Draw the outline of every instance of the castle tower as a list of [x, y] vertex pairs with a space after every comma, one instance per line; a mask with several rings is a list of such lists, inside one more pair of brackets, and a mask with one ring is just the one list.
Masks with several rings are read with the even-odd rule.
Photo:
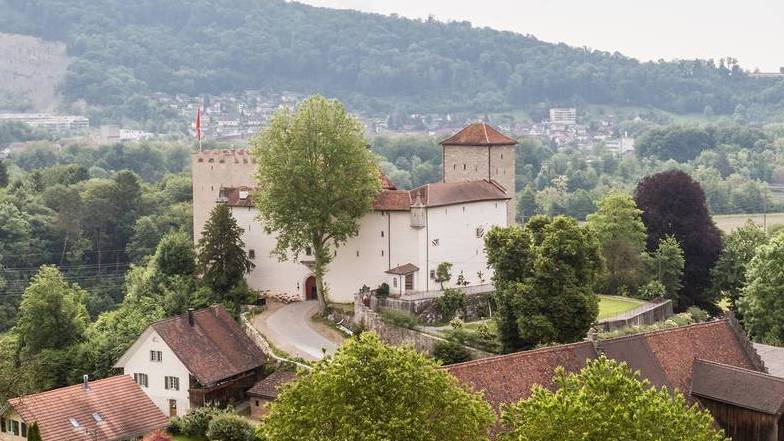
[[441, 142], [443, 155], [443, 181], [446, 183], [476, 180], [493, 180], [502, 186], [512, 198], [508, 205], [508, 225], [514, 224], [516, 199], [515, 194], [515, 151], [517, 142], [493, 127], [483, 122], [477, 122], [469, 125], [454, 135]]
[[192, 162], [191, 167], [193, 191], [193, 218], [194, 240], [198, 241], [204, 226], [219, 197], [220, 189], [230, 187], [254, 187], [255, 160], [251, 156], [249, 150], [208, 150], [192, 153]]

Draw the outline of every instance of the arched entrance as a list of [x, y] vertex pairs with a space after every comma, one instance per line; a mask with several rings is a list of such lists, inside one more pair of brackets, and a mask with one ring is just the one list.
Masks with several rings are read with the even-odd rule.
[[306, 279], [305, 286], [305, 300], [317, 300], [317, 295], [316, 280], [315, 276], [311, 276]]

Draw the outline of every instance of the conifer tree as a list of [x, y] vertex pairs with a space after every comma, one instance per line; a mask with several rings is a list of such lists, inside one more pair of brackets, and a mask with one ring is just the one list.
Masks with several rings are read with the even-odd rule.
[[33, 422], [28, 429], [27, 436], [27, 440], [30, 441], [42, 441], [42, 439], [39, 428], [37, 422]]
[[227, 205], [220, 203], [213, 209], [208, 220], [205, 224], [201, 238], [198, 243], [198, 252], [197, 265], [206, 286], [210, 287], [216, 295], [222, 298], [234, 289], [241, 285], [245, 274], [249, 272], [255, 265], [250, 261], [244, 247], [242, 236], [244, 231], [237, 223]]

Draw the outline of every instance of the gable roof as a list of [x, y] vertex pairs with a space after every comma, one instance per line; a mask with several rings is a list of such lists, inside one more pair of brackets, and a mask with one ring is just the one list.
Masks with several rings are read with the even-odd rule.
[[419, 270], [419, 267], [411, 263], [406, 263], [406, 264], [395, 267], [384, 272], [389, 274], [400, 275], [405, 275], [413, 273]]
[[288, 383], [295, 380], [297, 376], [296, 372], [292, 371], [276, 371], [258, 382], [250, 389], [246, 392], [250, 395], [258, 396], [271, 399], [277, 398], [279, 388]]
[[706, 398], [744, 408], [774, 415], [782, 413], [784, 409], [784, 379], [750, 370], [699, 359], [694, 362], [694, 369], [691, 386], [691, 395]]
[[764, 367], [756, 360], [751, 347], [745, 347], [729, 320], [725, 319], [613, 339], [599, 342], [599, 348], [607, 357], [622, 361], [626, 361], [633, 370], [639, 370], [644, 378], [648, 378], [655, 387], [667, 386], [671, 389], [676, 388], [687, 394], [689, 390], [694, 359], [700, 359], [757, 371], [764, 371]]
[[[38, 423], [43, 439], [66, 441], [90, 441], [97, 439], [112, 441], [133, 438], [167, 427], [168, 419], [133, 380], [130, 376], [121, 375], [101, 380], [89, 382], [89, 389], [85, 389], [83, 384], [76, 385], [11, 399], [8, 403], [28, 424]], [[76, 428], [70, 423], [69, 418], [75, 419], [80, 427]], [[97, 437], [87, 433], [87, 430], [97, 430]], [[98, 414], [102, 421], [98, 423], [92, 414]]]
[[496, 409], [503, 403], [516, 402], [529, 396], [534, 385], [539, 385], [549, 389], [554, 388], [553, 378], [555, 369], [561, 365], [569, 372], [576, 372], [583, 368], [587, 359], [595, 358], [597, 354], [592, 343], [588, 342], [573, 343], [482, 359], [447, 366], [444, 368], [462, 382], [476, 391], [484, 391], [484, 397]]
[[762, 344], [754, 343], [753, 345], [755, 350], [763, 361], [768, 373], [774, 376], [780, 377], [784, 377], [784, 348]]
[[411, 200], [416, 200], [418, 195], [424, 205], [428, 207], [434, 207], [473, 202], [495, 200], [507, 200], [512, 198], [502, 186], [493, 180], [476, 180], [472, 181], [427, 184], [410, 191]]
[[592, 341], [563, 345], [493, 357], [452, 365], [444, 367], [462, 382], [477, 390], [484, 390], [486, 399], [495, 407], [502, 403], [515, 402], [528, 397], [534, 383], [549, 389], [553, 388], [552, 378], [556, 367], [562, 366], [569, 372], [576, 372], [584, 367], [586, 359], [592, 359], [602, 353], [609, 358], [627, 362], [633, 370], [637, 370], [655, 386], [666, 386], [679, 389], [684, 393], [688, 393], [692, 379], [693, 362], [697, 358], [750, 370], [764, 372], [764, 367], [751, 346], [730, 319], [720, 320], [613, 339], [599, 342], [595, 347]]
[[492, 126], [484, 122], [475, 122], [467, 126], [455, 134], [441, 142], [443, 146], [453, 145], [462, 146], [493, 146], [516, 145], [517, 141], [505, 135]]
[[412, 204], [409, 191], [403, 190], [382, 190], [377, 196], [373, 203], [373, 209], [383, 211], [409, 211]]
[[221, 304], [193, 312], [193, 326], [189, 322], [188, 313], [151, 324], [151, 326], [164, 341], [201, 385], [208, 386], [225, 379], [262, 366], [264, 359], [262, 351], [243, 331], [236, 322], [225, 310]]

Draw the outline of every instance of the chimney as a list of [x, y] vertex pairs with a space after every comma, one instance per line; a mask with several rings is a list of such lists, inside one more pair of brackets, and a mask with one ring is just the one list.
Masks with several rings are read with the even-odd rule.
[[89, 384], [89, 376], [87, 375], [83, 375], [83, 386], [85, 390], [89, 390], [90, 389]]
[[192, 308], [188, 308], [187, 315], [188, 313], [188, 322], [191, 327], [195, 326], [194, 325], [194, 319], [193, 315], [194, 309]]

